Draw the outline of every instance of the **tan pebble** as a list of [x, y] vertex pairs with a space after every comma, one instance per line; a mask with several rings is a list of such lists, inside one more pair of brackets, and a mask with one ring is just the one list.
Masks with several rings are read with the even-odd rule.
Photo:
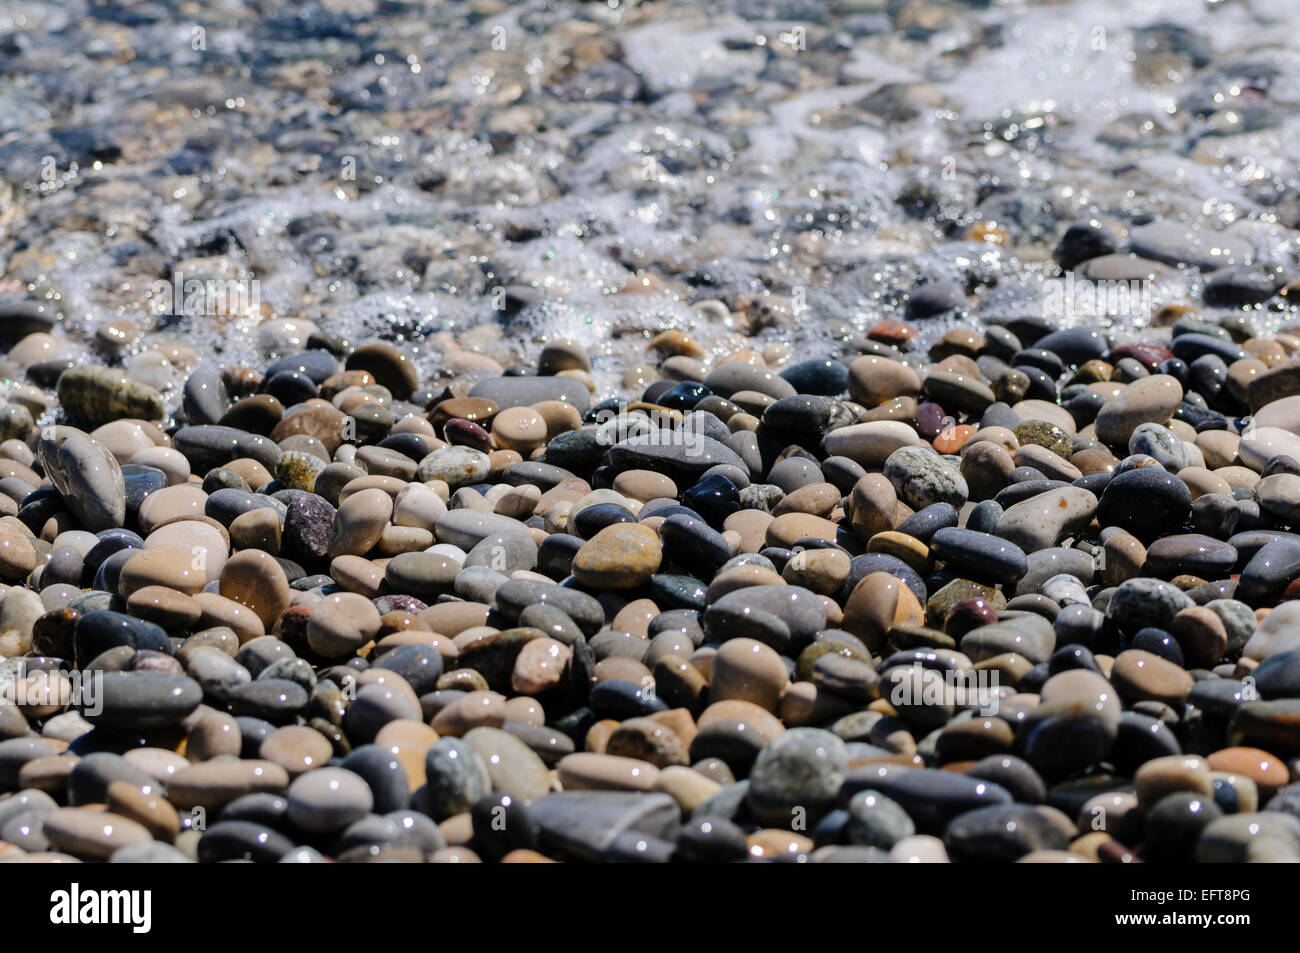
[[512, 686], [515, 691], [525, 694], [538, 694], [560, 684], [571, 656], [571, 649], [556, 640], [548, 638], [539, 638], [526, 643], [516, 659], [512, 675]]
[[526, 519], [533, 514], [542, 494], [541, 488], [533, 485], [522, 485], [508, 489], [496, 502], [493, 508], [495, 513], [515, 519]]
[[767, 530], [774, 518], [769, 512], [750, 510], [741, 510], [726, 517], [723, 524], [725, 531], [737, 533], [739, 537], [738, 552], [756, 553], [766, 546]]
[[36, 551], [28, 536], [7, 524], [0, 523], [0, 577], [7, 581], [16, 582], [24, 580], [36, 566], [37, 558]]
[[697, 726], [702, 731], [710, 725], [722, 721], [737, 721], [758, 732], [761, 737], [769, 741], [781, 734], [785, 728], [776, 716], [754, 703], [737, 699], [712, 702], [697, 718]]
[[265, 627], [258, 616], [247, 606], [214, 592], [199, 592], [192, 597], [199, 607], [201, 614], [198, 626], [205, 628], [223, 626], [228, 627], [237, 634], [242, 643], [266, 634]]
[[767, 527], [766, 538], [768, 545], [790, 548], [801, 538], [811, 537], [833, 542], [839, 541], [840, 530], [838, 525], [831, 521], [818, 516], [804, 513], [787, 513], [774, 519]]
[[632, 469], [620, 472], [614, 479], [612, 486], [615, 491], [629, 498], [643, 502], [658, 498], [675, 499], [678, 495], [678, 488], [672, 479], [665, 475], [647, 470]]
[[384, 569], [372, 561], [359, 556], [340, 556], [330, 562], [330, 575], [344, 590], [370, 598], [374, 598], [380, 594], [385, 574]]
[[1116, 656], [1110, 679], [1121, 695], [1130, 703], [1142, 700], [1162, 701], [1172, 706], [1181, 705], [1186, 699], [1193, 685], [1193, 678], [1182, 667], [1155, 654], [1137, 649], [1129, 649]]
[[379, 490], [385, 493], [392, 499], [409, 485], [406, 481], [396, 477], [374, 474], [368, 474], [348, 481], [341, 489], [339, 493], [339, 503], [341, 504], [353, 496], [367, 490]]
[[813, 841], [803, 835], [792, 832], [775, 829], [762, 829], [746, 836], [746, 841], [749, 846], [749, 856], [754, 860], [769, 859], [782, 855], [798, 855], [811, 853], [814, 847]]
[[178, 451], [169, 447], [151, 446], [140, 450], [131, 458], [131, 463], [157, 468], [165, 474], [169, 485], [179, 485], [187, 483], [191, 475], [190, 465], [186, 457]]
[[137, 590], [148, 587], [160, 586], [190, 595], [200, 592], [207, 583], [207, 574], [202, 553], [193, 553], [176, 547], [161, 546], [141, 550], [130, 557], [123, 565], [119, 579], [119, 593], [128, 597]]
[[453, 602], [431, 606], [419, 614], [420, 623], [431, 631], [452, 637], [471, 627], [483, 624], [492, 608], [484, 603], [470, 602]]
[[548, 400], [532, 405], [532, 409], [540, 415], [546, 427], [545, 441], [548, 442], [561, 433], [579, 429], [582, 424], [582, 417], [578, 410], [568, 402], [556, 400]]
[[1152, 759], [1140, 766], [1134, 776], [1133, 783], [1139, 806], [1148, 811], [1162, 798], [1170, 793], [1185, 792], [1209, 796], [1213, 795], [1213, 784], [1208, 764], [1203, 758], [1193, 755], [1172, 755]]
[[635, 759], [588, 752], [579, 752], [563, 757], [557, 765], [557, 776], [565, 790], [601, 790], [652, 791], [660, 771], [654, 765]]
[[506, 703], [506, 721], [522, 724], [540, 726], [545, 724], [545, 713], [540, 704], [534, 699], [522, 695], [508, 699]]
[[148, 828], [136, 821], [118, 814], [81, 807], [65, 807], [43, 816], [43, 830], [53, 848], [76, 856], [97, 860], [107, 860], [113, 852], [123, 847], [154, 840]]
[[584, 738], [584, 750], [590, 753], [603, 754], [609, 739], [620, 724], [617, 720], [609, 719], [604, 719], [591, 725]]
[[127, 600], [128, 611], [135, 616], [160, 625], [170, 632], [185, 632], [191, 629], [201, 616], [200, 609], [188, 595], [165, 586], [145, 586], [132, 593]]
[[237, 516], [229, 527], [231, 543], [236, 550], [255, 549], [276, 555], [280, 552], [282, 529], [280, 519], [276, 511], [268, 507], [257, 507]]
[[284, 570], [273, 556], [261, 550], [244, 550], [231, 557], [223, 568], [219, 584], [219, 594], [246, 606], [254, 612], [265, 627], [269, 628], [290, 603], [290, 589]]
[[889, 629], [898, 624], [924, 625], [924, 610], [911, 590], [895, 577], [881, 571], [870, 574], [859, 582], [845, 603], [843, 624], [844, 630], [863, 639], [869, 648], [876, 652], [882, 645]]
[[916, 395], [921, 389], [921, 380], [913, 369], [900, 362], [876, 355], [865, 355], [854, 360], [849, 366], [849, 394], [852, 399], [868, 407], [873, 407], [895, 397]]
[[684, 815], [688, 815], [720, 790], [722, 785], [689, 768], [673, 765], [661, 769], [655, 782], [653, 790], [669, 794], [678, 804]]
[[788, 513], [797, 513], [814, 515], [820, 517], [827, 517], [840, 502], [841, 495], [838, 489], [830, 483], [821, 482], [803, 486], [785, 496], [772, 511], [776, 518]]
[[327, 764], [333, 754], [333, 746], [321, 733], [310, 727], [299, 725], [289, 725], [277, 729], [264, 739], [259, 748], [259, 755], [262, 759], [279, 765], [287, 771], [291, 778]]
[[529, 407], [515, 407], [502, 410], [492, 421], [491, 433], [498, 446], [502, 449], [525, 453], [543, 444], [547, 436], [547, 425], [541, 414]]
[[850, 492], [848, 507], [849, 519], [855, 534], [861, 539], [868, 540], [876, 534], [891, 529], [894, 524], [894, 514], [898, 501], [891, 482], [881, 474], [868, 473], [859, 479]]
[[1241, 437], [1228, 431], [1204, 431], [1196, 436], [1195, 444], [1202, 452], [1207, 468], [1214, 470], [1233, 465], [1237, 460], [1237, 450]]
[[833, 595], [839, 591], [848, 577], [851, 566], [851, 560], [848, 554], [839, 550], [823, 549], [819, 550], [800, 550], [788, 561], [782, 571], [782, 576], [789, 584], [801, 586], [821, 595]]
[[616, 631], [628, 632], [636, 635], [647, 636], [650, 622], [660, 613], [660, 609], [652, 600], [643, 598], [631, 601], [618, 610], [610, 624], [611, 628]]
[[621, 656], [611, 656], [597, 662], [594, 669], [598, 682], [611, 681], [626, 681], [634, 684], [653, 687], [652, 673], [644, 664], [634, 659]]
[[431, 726], [439, 735], [459, 737], [478, 727], [500, 728], [506, 721], [506, 699], [498, 693], [487, 691], [475, 691], [457, 699], [437, 713], [432, 720]]
[[771, 712], [776, 711], [782, 693], [790, 681], [788, 672], [778, 653], [764, 644], [748, 638], [735, 638], [723, 643], [714, 659], [712, 678], [710, 684], [710, 697], [714, 702], [735, 699], [751, 702]]
[[1123, 530], [1103, 537], [1104, 561], [1102, 567], [1102, 582], [1108, 586], [1117, 586], [1128, 579], [1140, 576], [1142, 567], [1146, 560], [1146, 547], [1135, 537]]
[[160, 547], [171, 547], [188, 554], [188, 563], [201, 572], [207, 584], [218, 580], [229, 553], [229, 542], [224, 528], [205, 517], [177, 519], [153, 530], [145, 539], [145, 551]]
[[61, 754], [34, 759], [25, 763], [19, 771], [17, 778], [17, 786], [19, 790], [33, 789], [43, 791], [57, 798], [65, 795], [71, 773], [81, 759], [76, 756]]
[[190, 722], [186, 737], [185, 756], [191, 762], [200, 762], [222, 757], [238, 757], [242, 747], [242, 739], [238, 723], [230, 714], [213, 709], [203, 709], [200, 717]]
[[329, 556], [350, 555], [364, 555], [377, 543], [393, 512], [393, 501], [391, 496], [382, 489], [373, 488], [361, 490], [342, 502], [336, 513], [329, 549]]
[[408, 552], [421, 552], [435, 544], [436, 538], [431, 531], [415, 527], [399, 526], [390, 524], [384, 528], [379, 541], [376, 545], [376, 551], [383, 556], [393, 556]]
[[143, 450], [156, 448], [156, 444], [147, 432], [135, 421], [130, 419], [118, 419], [102, 425], [90, 432], [90, 436], [101, 443], [110, 451], [120, 464], [130, 463], [135, 454]]
[[135, 821], [147, 829], [155, 840], [171, 842], [180, 831], [180, 819], [174, 807], [163, 796], [161, 790], [145, 790], [125, 780], [116, 780], [109, 783], [106, 794], [109, 811]]
[[142, 532], [147, 535], [157, 526], [180, 517], [203, 515], [208, 495], [200, 486], [193, 484], [184, 484], [162, 488], [146, 496], [139, 508], [138, 517]]
[[572, 562], [571, 572], [579, 584], [601, 590], [634, 588], [646, 583], [659, 568], [662, 557], [662, 546], [658, 534], [652, 529], [640, 523], [620, 523], [607, 526], [598, 532], [579, 549]]

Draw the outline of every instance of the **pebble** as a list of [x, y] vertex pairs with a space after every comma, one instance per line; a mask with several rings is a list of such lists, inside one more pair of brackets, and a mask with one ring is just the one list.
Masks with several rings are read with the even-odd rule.
[[943, 502], [958, 508], [968, 499], [968, 487], [963, 477], [937, 455], [918, 448], [903, 447], [893, 452], [885, 461], [883, 471], [901, 500], [916, 510]]
[[598, 532], [579, 549], [572, 561], [572, 574], [579, 584], [600, 590], [632, 589], [645, 584], [659, 568], [663, 558], [663, 548], [658, 534], [650, 527], [634, 523], [621, 523], [608, 526]]
[[373, 806], [373, 797], [367, 784], [357, 775], [342, 768], [320, 767], [303, 773], [290, 784], [287, 791], [287, 817], [300, 829], [311, 832], [330, 832], [337, 831], [366, 816]]
[[1098, 499], [1092, 492], [1078, 487], [1068, 486], [1042, 492], [1005, 509], [995, 524], [995, 534], [1017, 546], [1025, 553], [1032, 553], [1055, 545], [1062, 536], [1076, 530], [1087, 522], [1098, 510]]

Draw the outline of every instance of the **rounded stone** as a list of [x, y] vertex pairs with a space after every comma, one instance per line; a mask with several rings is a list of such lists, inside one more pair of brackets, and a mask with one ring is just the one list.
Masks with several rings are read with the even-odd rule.
[[341, 768], [323, 767], [302, 774], [289, 784], [287, 794], [287, 815], [296, 826], [306, 831], [323, 833], [340, 830], [367, 815], [373, 806], [373, 797], [368, 786], [360, 776]]

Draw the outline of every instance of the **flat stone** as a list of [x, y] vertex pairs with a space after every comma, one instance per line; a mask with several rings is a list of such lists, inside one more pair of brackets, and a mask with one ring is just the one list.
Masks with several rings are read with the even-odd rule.
[[[87, 708], [84, 715], [91, 723], [126, 731], [146, 731], [177, 724], [194, 710], [202, 700], [202, 690], [198, 683], [188, 677], [151, 672], [106, 672], [101, 677], [98, 704]], [[103, 709], [96, 713], [92, 707]]]
[[621, 835], [632, 831], [652, 837], [671, 838], [680, 822], [680, 811], [676, 802], [668, 794], [594, 791], [553, 793], [539, 799], [530, 806], [539, 830], [539, 847], [549, 853], [558, 853], [576, 860], [596, 861], [602, 859]]
[[981, 862], [1013, 862], [1034, 851], [1064, 851], [1068, 845], [1068, 837], [1061, 827], [1035, 806], [1014, 804], [984, 807], [967, 812], [953, 819], [944, 833], [944, 841], [950, 856], [956, 861]]

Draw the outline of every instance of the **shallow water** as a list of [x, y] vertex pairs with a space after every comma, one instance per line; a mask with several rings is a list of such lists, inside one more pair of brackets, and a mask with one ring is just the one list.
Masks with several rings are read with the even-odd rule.
[[[445, 370], [448, 339], [507, 363], [532, 361], [547, 336], [574, 337], [592, 350], [601, 396], [621, 391], [623, 366], [645, 359], [645, 341], [662, 327], [684, 327], [716, 352], [754, 339], [787, 343], [798, 356], [845, 351], [877, 320], [895, 317], [918, 283], [953, 280], [970, 292], [966, 312], [918, 322], [928, 329], [1043, 313], [1046, 281], [1060, 276], [1050, 252], [1069, 222], [1096, 217], [1122, 229], [1160, 221], [1205, 237], [1223, 231], [1241, 261], [1297, 263], [1300, 216], [1300, 61], [1290, 0], [1036, 3], [716, 2], [704, 12], [691, 3], [378, 3], [11, 3], [0, 11], [0, 291], [56, 308], [71, 358], [98, 358], [90, 334], [110, 318], [133, 317], [145, 334], [115, 360], [174, 395], [183, 376], [140, 356], [171, 340], [226, 362], [256, 364], [304, 343], [313, 326], [352, 343], [380, 337], [410, 345], [427, 373]], [[256, 283], [255, 305], [238, 314], [161, 314], [153, 283], [176, 274]], [[1198, 299], [1206, 276], [1182, 266], [1151, 287], [1152, 304]], [[1168, 333], [1100, 314], [1078, 316], [1126, 336]], [[967, 240], [969, 227], [995, 221], [1007, 244]], [[733, 316], [712, 319], [691, 305], [721, 298]], [[1265, 309], [1253, 317], [1274, 327], [1287, 316]]]

